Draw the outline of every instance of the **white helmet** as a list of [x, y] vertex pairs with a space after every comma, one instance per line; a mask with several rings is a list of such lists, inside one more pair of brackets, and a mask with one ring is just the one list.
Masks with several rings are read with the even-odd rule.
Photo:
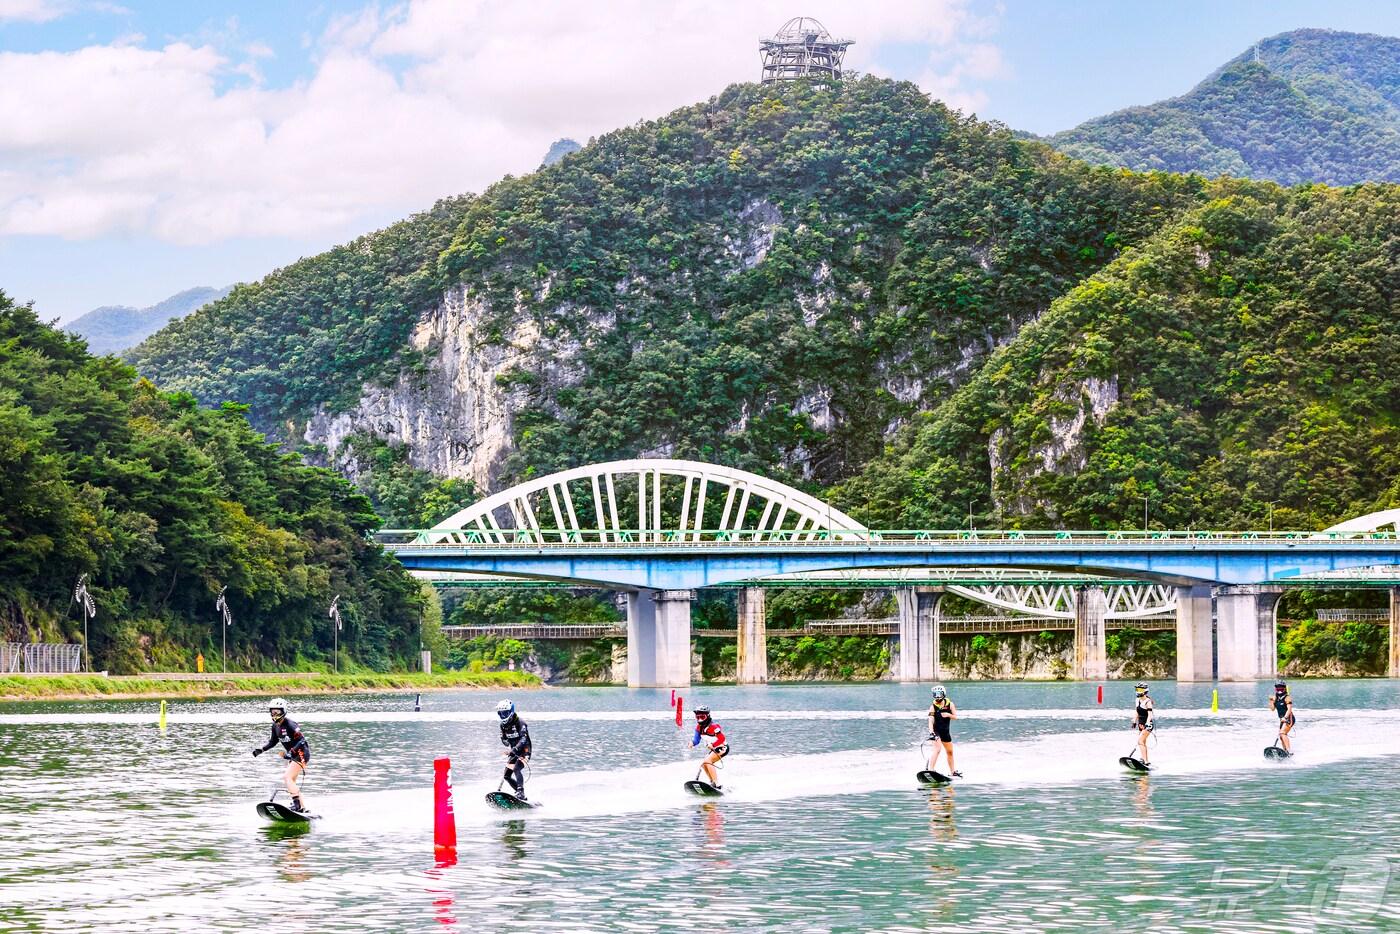
[[946, 698], [947, 694], [945, 687], [940, 684], [931, 688], [931, 693], [934, 699], [939, 700]]
[[287, 711], [287, 703], [284, 699], [279, 697], [271, 700], [268, 705], [270, 711], [274, 710], [279, 711], [280, 715], [276, 719], [280, 719], [285, 716]]
[[515, 706], [511, 700], [507, 699], [503, 699], [497, 704], [496, 711], [499, 718], [504, 721], [509, 719], [515, 715]]

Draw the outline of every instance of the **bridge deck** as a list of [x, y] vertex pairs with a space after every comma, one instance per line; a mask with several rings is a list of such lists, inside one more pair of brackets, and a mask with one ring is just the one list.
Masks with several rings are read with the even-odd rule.
[[[442, 631], [450, 637], [463, 640], [483, 636], [518, 639], [524, 641], [549, 640], [591, 640], [601, 638], [627, 638], [626, 626], [621, 624], [561, 625], [443, 626]], [[993, 633], [1008, 634], [1047, 631], [1074, 631], [1074, 621], [1053, 617], [950, 617], [939, 621], [942, 634]], [[898, 619], [852, 619], [848, 620], [813, 620], [803, 628], [766, 629], [767, 638], [796, 638], [804, 636], [884, 636], [899, 635]], [[1163, 616], [1132, 620], [1107, 620], [1109, 630], [1130, 628], [1147, 631], [1171, 630], [1175, 628], [1175, 617]], [[693, 629], [693, 638], [738, 638], [738, 630], [726, 628]]]

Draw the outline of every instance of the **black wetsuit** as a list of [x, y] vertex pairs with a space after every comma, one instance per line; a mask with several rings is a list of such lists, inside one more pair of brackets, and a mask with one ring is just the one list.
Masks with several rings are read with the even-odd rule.
[[933, 732], [935, 737], [945, 743], [951, 743], [951, 719], [952, 707], [951, 702], [947, 702], [941, 707], [935, 702], [930, 709], [933, 719]]
[[524, 798], [524, 779], [523, 774], [525, 761], [531, 756], [532, 747], [527, 724], [516, 714], [512, 714], [507, 720], [500, 722], [501, 742], [510, 749], [504, 776], [505, 780], [515, 791], [518, 796]]
[[1136, 726], [1140, 730], [1149, 730], [1153, 728], [1149, 723], [1149, 715], [1153, 709], [1152, 700], [1148, 697], [1137, 698], [1136, 714], [1137, 720]]
[[271, 727], [271, 735], [269, 741], [257, 751], [265, 752], [280, 742], [283, 746], [287, 757], [305, 766], [309, 764], [310, 756], [309, 745], [298, 724], [284, 715], [281, 720], [274, 722]]
[[1280, 720], [1280, 726], [1293, 726], [1296, 722], [1296, 716], [1290, 711], [1289, 694], [1276, 694], [1273, 703], [1274, 708]]

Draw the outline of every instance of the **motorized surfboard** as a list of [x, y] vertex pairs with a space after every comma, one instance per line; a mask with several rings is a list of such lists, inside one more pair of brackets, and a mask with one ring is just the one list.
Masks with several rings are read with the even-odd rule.
[[704, 797], [722, 796], [725, 793], [720, 789], [704, 781], [698, 779], [685, 782], [684, 787], [687, 792]]
[[1283, 761], [1291, 756], [1290, 752], [1277, 745], [1273, 745], [1264, 749], [1264, 755], [1267, 759], [1275, 761]]
[[319, 818], [319, 816], [308, 812], [298, 812], [283, 804], [273, 801], [259, 802], [255, 807], [259, 816], [272, 823], [281, 824], [307, 824], [311, 821]]
[[930, 785], [945, 785], [952, 783], [952, 778], [939, 772], [931, 770], [922, 770], [917, 773], [917, 779], [921, 784]]
[[1133, 773], [1146, 773], [1150, 771], [1151, 766], [1132, 756], [1119, 757], [1120, 764]]
[[537, 803], [522, 799], [513, 794], [499, 790], [486, 793], [485, 799], [488, 804], [500, 810], [514, 810], [531, 809], [537, 807]]

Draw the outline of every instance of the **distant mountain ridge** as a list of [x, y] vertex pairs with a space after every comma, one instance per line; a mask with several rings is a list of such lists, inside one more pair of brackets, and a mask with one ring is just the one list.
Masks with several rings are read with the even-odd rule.
[[542, 162], [541, 167], [546, 167], [554, 164], [566, 156], [582, 149], [581, 145], [576, 141], [570, 138], [561, 138], [551, 145]]
[[205, 304], [225, 297], [232, 289], [232, 285], [221, 288], [197, 287], [184, 290], [154, 305], [139, 309], [131, 306], [101, 306], [64, 325], [63, 329], [83, 337], [94, 355], [115, 354], [135, 346], [173, 320], [184, 317]]
[[1344, 185], [1368, 181], [1400, 181], [1400, 38], [1307, 28], [1264, 39], [1217, 70], [1183, 96], [1102, 116], [1046, 139], [1064, 153], [1089, 162], [1137, 169], [1236, 175], [1293, 184], [1315, 182]]

